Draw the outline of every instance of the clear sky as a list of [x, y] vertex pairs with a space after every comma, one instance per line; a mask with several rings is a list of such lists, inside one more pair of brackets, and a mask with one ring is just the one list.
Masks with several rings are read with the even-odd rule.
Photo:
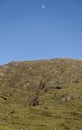
[[65, 57], [77, 59], [82, 59], [82, 0], [0, 0], [0, 64], [4, 64], [10, 62], [10, 61], [23, 60], [32, 60], [56, 58], [61, 58]]

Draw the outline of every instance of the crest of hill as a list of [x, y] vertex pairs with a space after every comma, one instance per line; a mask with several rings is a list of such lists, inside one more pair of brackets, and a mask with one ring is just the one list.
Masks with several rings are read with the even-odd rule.
[[47, 80], [47, 78], [51, 80], [51, 79], [55, 81], [61, 80], [61, 82], [71, 82], [76, 79], [80, 81], [81, 80], [82, 66], [82, 62], [81, 60], [77, 60], [64, 58], [56, 58], [54, 59], [49, 60], [45, 60], [29, 61], [19, 61], [21, 62], [14, 61], [9, 63], [2, 66], [0, 66], [0, 75], [3, 77], [7, 75], [11, 76], [11, 77], [15, 75], [20, 75], [22, 81], [27, 75], [27, 79], [29, 77], [33, 79], [37, 78], [37, 80], [40, 79], [38, 80], [46, 78]]

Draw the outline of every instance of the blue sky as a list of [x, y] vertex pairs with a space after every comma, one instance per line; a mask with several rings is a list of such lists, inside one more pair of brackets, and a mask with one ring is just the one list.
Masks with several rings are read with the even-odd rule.
[[[4, 64], [10, 62], [10, 61], [23, 60], [36, 60], [41, 59], [60, 58], [65, 57], [77, 59], [82, 59], [82, 0], [0, 0], [0, 64]], [[46, 8], [42, 8], [42, 5], [46, 6], [44, 7]]]

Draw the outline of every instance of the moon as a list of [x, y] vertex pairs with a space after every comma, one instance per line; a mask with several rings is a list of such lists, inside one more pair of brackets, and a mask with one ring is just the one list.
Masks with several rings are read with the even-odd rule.
[[46, 7], [43, 3], [41, 6], [42, 9], [46, 9]]

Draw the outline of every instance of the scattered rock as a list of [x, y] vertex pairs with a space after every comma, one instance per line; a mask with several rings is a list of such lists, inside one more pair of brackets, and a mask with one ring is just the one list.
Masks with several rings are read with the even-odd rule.
[[4, 73], [0, 73], [0, 76], [4, 76]]
[[73, 98], [69, 95], [66, 94], [61, 97], [61, 102], [64, 102], [69, 101]]
[[77, 79], [73, 79], [69, 82], [74, 83], [78, 83], [80, 81]]

